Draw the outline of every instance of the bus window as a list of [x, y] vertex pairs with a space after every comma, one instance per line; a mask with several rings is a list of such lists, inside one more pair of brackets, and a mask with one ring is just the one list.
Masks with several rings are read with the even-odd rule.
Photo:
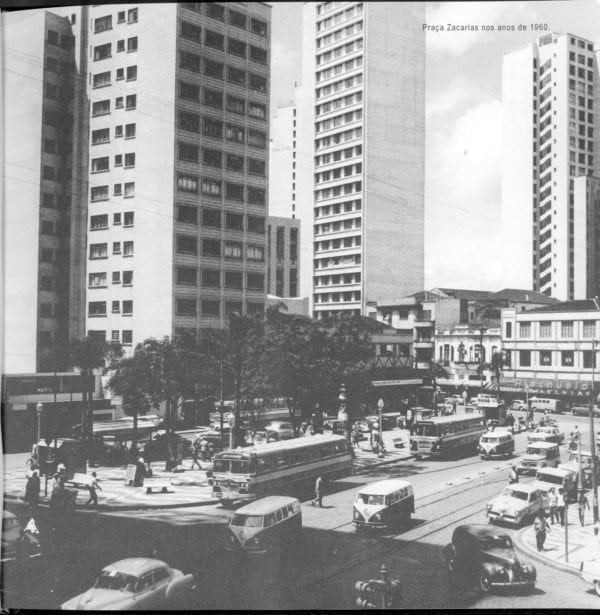
[[264, 527], [268, 527], [275, 524], [275, 517], [273, 513], [271, 513], [264, 516]]
[[235, 526], [250, 527], [262, 527], [262, 516], [237, 514], [234, 514], [231, 521], [231, 525]]
[[278, 522], [282, 521], [283, 517], [283, 514], [281, 509], [277, 510], [274, 514], [275, 516], [275, 521]]
[[215, 459], [214, 462], [214, 471], [219, 472], [228, 472], [230, 467], [229, 460], [225, 459]]
[[231, 472], [239, 474], [247, 474], [249, 465], [247, 461], [243, 460], [231, 460]]

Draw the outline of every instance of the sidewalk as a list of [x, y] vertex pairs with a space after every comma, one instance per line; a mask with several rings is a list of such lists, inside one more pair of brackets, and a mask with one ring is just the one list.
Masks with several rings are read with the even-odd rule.
[[547, 534], [543, 552], [538, 553], [533, 525], [528, 526], [520, 530], [515, 537], [515, 541], [517, 548], [525, 553], [531, 558], [564, 571], [570, 572], [578, 575], [581, 561], [600, 558], [600, 542], [593, 532], [593, 519], [591, 511], [586, 511], [585, 527], [581, 527], [578, 516], [577, 504], [569, 505], [568, 516], [568, 563], [565, 558], [565, 528], [559, 524], [550, 524], [551, 530]]
[[377, 466], [411, 458], [408, 431], [406, 430], [390, 430], [382, 433], [386, 453], [385, 451], [383, 458], [379, 458], [372, 450], [368, 439], [360, 441], [358, 449], [354, 448], [355, 457], [354, 464], [354, 469], [355, 473], [367, 467]]

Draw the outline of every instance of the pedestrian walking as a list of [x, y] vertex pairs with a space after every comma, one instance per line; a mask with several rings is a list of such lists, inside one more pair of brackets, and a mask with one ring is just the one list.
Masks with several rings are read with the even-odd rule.
[[360, 440], [360, 430], [358, 425], [353, 426], [352, 435], [352, 442], [353, 448], [360, 448], [359, 444]]
[[209, 443], [207, 439], [203, 437], [200, 441], [199, 443], [199, 447], [200, 457], [203, 461], [207, 461]]
[[563, 488], [558, 488], [558, 495], [557, 512], [560, 519], [561, 526], [565, 526], [566, 512], [566, 508], [568, 504], [567, 495]]
[[89, 483], [88, 487], [90, 495], [90, 497], [85, 504], [87, 507], [90, 503], [95, 506], [98, 504], [98, 499], [97, 495], [96, 490], [102, 490], [98, 483], [97, 474], [95, 471], [91, 473], [92, 478]]
[[191, 470], [193, 470], [195, 465], [197, 465], [198, 469], [202, 469], [199, 462], [198, 457], [200, 453], [200, 443], [197, 438], [193, 445], [192, 454], [192, 463], [190, 469]]
[[575, 438], [574, 432], [571, 432], [570, 435], [569, 447], [569, 451], [575, 451], [577, 448], [577, 442]]
[[582, 490], [579, 495], [578, 504], [578, 510], [579, 520], [582, 528], [584, 527], [585, 515], [585, 511], [590, 509], [589, 502], [584, 492]]
[[322, 499], [323, 501], [324, 482], [324, 478], [320, 474], [316, 480], [315, 487], [315, 499], [311, 503], [314, 507], [318, 502], [318, 506], [322, 508], [323, 506]]
[[512, 464], [509, 472], [508, 481], [509, 485], [514, 484], [519, 482], [519, 478], [518, 474], [516, 470], [516, 465]]
[[27, 479], [27, 482], [25, 488], [25, 492], [24, 499], [30, 507], [30, 514], [34, 517], [39, 502], [40, 480], [38, 473], [35, 469]]
[[534, 530], [536, 539], [536, 543], [538, 552], [543, 551], [544, 544], [546, 539], [546, 532], [550, 531], [550, 527], [542, 513], [540, 513], [536, 518], [534, 522]]
[[406, 414], [406, 423], [408, 428], [410, 429], [412, 425], [413, 421], [413, 412], [411, 408], [408, 408]]
[[578, 444], [581, 436], [581, 434], [577, 425], [576, 425], [573, 432], [575, 441], [576, 441]]
[[560, 520], [558, 513], [558, 495], [555, 488], [550, 488], [548, 493], [549, 511], [550, 521], [552, 525], [555, 523], [555, 518], [558, 523]]
[[209, 442], [207, 448], [207, 457], [208, 461], [212, 460], [213, 457], [215, 452], [215, 448], [213, 443], [211, 442]]

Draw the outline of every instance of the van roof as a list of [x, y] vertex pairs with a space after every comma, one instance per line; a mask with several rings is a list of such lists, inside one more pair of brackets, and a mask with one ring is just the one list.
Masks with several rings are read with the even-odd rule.
[[538, 441], [528, 442], [528, 447], [533, 447], [543, 449], [558, 448], [558, 444], [550, 442]]
[[410, 482], [399, 479], [388, 479], [371, 483], [361, 488], [358, 493], [366, 495], [388, 495], [402, 488], [409, 488], [412, 492], [412, 485]]
[[279, 452], [283, 450], [300, 449], [308, 445], [329, 443], [348, 442], [347, 438], [342, 435], [317, 434], [317, 435], [299, 437], [291, 439], [268, 443], [258, 446], [247, 447], [231, 450], [227, 450], [217, 454], [219, 458], [248, 458], [253, 454], [262, 457], [271, 453]]
[[281, 508], [286, 505], [295, 504], [299, 505], [299, 501], [295, 498], [286, 496], [268, 496], [252, 502], [236, 510], [234, 514], [257, 515], [262, 515], [270, 513]]
[[540, 469], [537, 473], [541, 473], [551, 475], [563, 477], [572, 474], [573, 470], [563, 467], [559, 467], [555, 468], [549, 467], [545, 467]]

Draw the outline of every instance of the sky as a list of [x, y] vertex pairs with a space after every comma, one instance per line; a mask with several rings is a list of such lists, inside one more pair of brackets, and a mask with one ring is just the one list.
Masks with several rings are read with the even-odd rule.
[[[437, 286], [489, 290], [498, 290], [507, 286], [501, 253], [510, 246], [501, 246], [501, 152], [502, 131], [501, 82], [503, 54], [531, 42], [546, 32], [570, 32], [593, 41], [600, 47], [600, 0], [567, 0], [546, 2], [427, 2], [426, 21], [428, 25], [444, 25], [445, 30], [422, 32], [426, 39], [426, 76], [425, 233], [425, 288]], [[272, 109], [293, 97], [294, 82], [300, 80], [302, 3], [282, 2], [272, 4]], [[447, 31], [448, 23], [459, 25], [478, 25], [478, 32]], [[545, 24], [546, 31], [531, 30], [531, 24]], [[516, 31], [499, 31], [498, 26], [514, 26]], [[481, 25], [494, 25], [494, 31], [483, 31]], [[519, 32], [519, 23], [528, 27]]]

